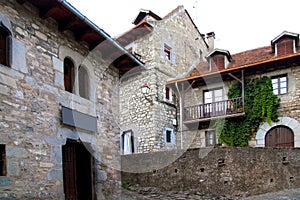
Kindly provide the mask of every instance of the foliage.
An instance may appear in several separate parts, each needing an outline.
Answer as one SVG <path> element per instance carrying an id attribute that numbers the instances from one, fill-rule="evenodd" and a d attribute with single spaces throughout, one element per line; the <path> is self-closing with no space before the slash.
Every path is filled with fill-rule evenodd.
<path id="1" fill-rule="evenodd" d="M 127 183 L 122 183 L 122 188 L 127 189 L 125 190 L 130 190 L 130 185 Z"/>
<path id="2" fill-rule="evenodd" d="M 269 123 L 278 121 L 278 108 L 280 104 L 280 100 L 273 92 L 271 79 L 267 77 L 260 77 L 262 78 L 246 79 L 245 81 L 244 88 L 245 110 L 245 115 L 242 119 L 240 118 L 235 118 L 223 120 L 217 120 L 216 125 L 216 130 L 219 140 L 229 146 L 248 146 L 248 141 L 254 133 L 256 133 L 258 128 L 261 123 L 265 121 Z M 236 82 L 229 87 L 228 97 L 229 99 L 233 98 L 242 97 L 242 86 L 240 82 Z"/>

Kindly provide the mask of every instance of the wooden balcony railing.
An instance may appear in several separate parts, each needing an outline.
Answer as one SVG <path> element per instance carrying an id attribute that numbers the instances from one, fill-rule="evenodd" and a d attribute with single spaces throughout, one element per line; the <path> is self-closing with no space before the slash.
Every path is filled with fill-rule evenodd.
<path id="1" fill-rule="evenodd" d="M 240 97 L 239 98 L 235 98 L 227 100 L 210 103 L 198 105 L 187 107 L 185 107 L 184 112 L 185 113 L 184 117 L 184 121 L 188 121 L 197 119 L 212 118 L 210 117 L 224 116 L 236 114 L 244 112 L 243 107 L 243 99 L 244 98 Z"/>

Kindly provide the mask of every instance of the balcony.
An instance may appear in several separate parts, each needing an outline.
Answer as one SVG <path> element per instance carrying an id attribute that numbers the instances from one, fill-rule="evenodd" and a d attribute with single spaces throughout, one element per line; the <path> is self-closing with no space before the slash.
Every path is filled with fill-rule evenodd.
<path id="1" fill-rule="evenodd" d="M 234 98 L 232 99 L 215 102 L 198 105 L 187 107 L 184 108 L 184 123 L 189 124 L 187 123 L 192 123 L 205 121 L 214 120 L 220 118 L 225 118 L 242 116 L 246 113 L 244 113 L 243 98 L 241 97 L 237 97 L 239 98 Z"/>

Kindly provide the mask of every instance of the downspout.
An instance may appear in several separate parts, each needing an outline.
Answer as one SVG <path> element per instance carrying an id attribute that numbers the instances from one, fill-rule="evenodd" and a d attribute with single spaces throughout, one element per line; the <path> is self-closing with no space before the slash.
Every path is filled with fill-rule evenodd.
<path id="1" fill-rule="evenodd" d="M 176 82 L 175 85 L 179 95 L 179 106 L 180 112 L 179 123 L 180 129 L 179 127 L 180 135 L 181 145 L 181 149 L 183 149 L 183 126 L 182 128 L 183 122 L 183 113 L 182 100 L 182 96 L 178 87 L 178 82 Z"/>
<path id="2" fill-rule="evenodd" d="M 108 35 L 105 31 L 100 28 L 86 17 L 87 16 L 82 15 L 79 11 L 68 2 L 65 0 L 58 0 L 58 2 L 65 6 L 79 18 L 81 19 L 95 30 L 102 35 L 110 42 L 114 44 L 120 51 L 128 56 L 137 63 L 137 64 L 145 69 L 146 69 L 145 65 L 138 59 L 135 57 L 124 48 L 117 42 Z"/>

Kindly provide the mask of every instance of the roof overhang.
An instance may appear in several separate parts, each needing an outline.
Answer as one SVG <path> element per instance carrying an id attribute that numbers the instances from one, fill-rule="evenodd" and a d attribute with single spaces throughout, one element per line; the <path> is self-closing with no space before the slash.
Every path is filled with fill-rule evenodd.
<path id="1" fill-rule="evenodd" d="M 185 83 L 189 84 L 194 83 L 193 86 L 195 87 L 199 85 L 203 85 L 207 84 L 210 80 L 215 83 L 215 77 L 220 77 L 223 79 L 218 79 L 216 80 L 223 81 L 227 79 L 231 79 L 231 76 L 228 74 L 236 73 L 242 70 L 244 70 L 245 77 L 246 76 L 257 74 L 262 74 L 266 72 L 271 71 L 278 70 L 293 66 L 299 66 L 300 64 L 300 53 L 296 53 L 298 54 L 293 54 L 288 56 L 282 57 L 277 57 L 267 60 L 259 62 L 249 64 L 236 67 L 213 72 L 191 77 L 183 78 L 184 79 L 171 80 L 166 83 L 166 85 L 173 85 L 179 83 Z"/>
<path id="2" fill-rule="evenodd" d="M 90 51 L 96 49 L 101 50 L 101 54 L 104 55 L 104 59 L 111 59 L 111 61 L 120 71 L 120 75 L 122 75 L 134 67 L 139 66 L 145 68 L 144 64 L 138 59 L 121 46 L 121 45 L 110 37 L 105 31 L 101 29 L 91 21 L 83 15 L 75 8 L 69 3 L 65 0 L 16 0 L 18 3 L 23 4 L 27 2 L 31 4 L 36 7 L 39 11 L 39 16 L 43 19 L 49 18 L 53 18 L 58 24 L 58 28 L 61 32 L 65 31 L 69 31 L 73 33 L 76 41 L 80 43 L 83 42 L 87 43 Z"/>

